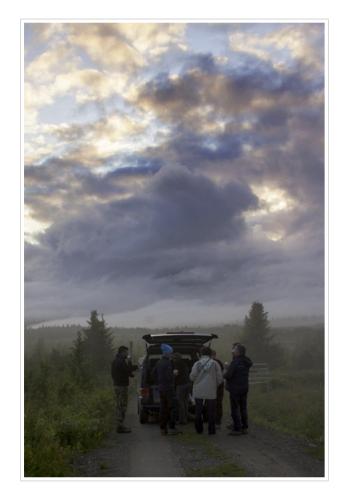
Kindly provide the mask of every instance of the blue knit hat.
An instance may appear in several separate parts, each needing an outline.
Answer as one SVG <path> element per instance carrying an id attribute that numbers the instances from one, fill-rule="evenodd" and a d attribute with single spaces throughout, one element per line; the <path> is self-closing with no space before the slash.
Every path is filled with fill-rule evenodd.
<path id="1" fill-rule="evenodd" d="M 161 344 L 160 349 L 161 347 L 161 352 L 164 354 L 168 354 L 173 353 L 173 349 L 170 345 L 166 344 Z"/>

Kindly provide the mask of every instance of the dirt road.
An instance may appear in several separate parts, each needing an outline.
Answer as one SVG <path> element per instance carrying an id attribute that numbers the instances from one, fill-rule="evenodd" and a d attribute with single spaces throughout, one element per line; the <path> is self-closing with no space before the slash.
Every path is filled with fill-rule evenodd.
<path id="1" fill-rule="evenodd" d="M 182 434 L 175 436 L 161 436 L 158 425 L 154 423 L 142 425 L 138 421 L 135 396 L 132 396 L 128 410 L 127 424 L 132 428 L 132 434 L 118 434 L 114 432 L 105 440 L 101 447 L 79 457 L 75 462 L 76 476 L 99 477 L 172 477 L 203 476 L 228 477 L 235 476 L 258 477 L 324 477 L 324 463 L 306 454 L 307 444 L 284 434 L 253 426 L 247 436 L 227 436 L 226 422 L 215 436 L 195 434 L 193 423 L 181 427 Z"/>
<path id="2" fill-rule="evenodd" d="M 81 475 L 91 477 L 179 477 L 184 476 L 184 471 L 177 456 L 172 451 L 168 438 L 161 435 L 157 424 L 140 425 L 138 418 L 135 395 L 130 401 L 126 423 L 133 431 L 128 434 L 118 434 L 114 431 L 99 449 L 94 450 L 78 458 L 76 465 Z"/>

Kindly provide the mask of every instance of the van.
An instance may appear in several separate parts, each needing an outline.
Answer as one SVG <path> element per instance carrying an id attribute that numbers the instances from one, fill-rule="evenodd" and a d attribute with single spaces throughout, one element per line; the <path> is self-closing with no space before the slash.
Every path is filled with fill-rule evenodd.
<path id="1" fill-rule="evenodd" d="M 162 343 L 169 344 L 173 349 L 173 351 L 179 353 L 188 366 L 190 372 L 192 366 L 198 359 L 199 352 L 202 346 L 206 345 L 210 346 L 213 339 L 218 338 L 218 336 L 212 333 L 199 333 L 182 331 L 180 332 L 169 332 L 161 334 L 147 334 L 142 337 L 146 344 L 146 354 L 141 364 L 140 383 L 140 387 L 138 393 L 138 412 L 140 423 L 144 424 L 147 423 L 150 416 L 157 417 L 160 409 L 160 397 L 158 387 L 155 382 L 153 375 L 153 370 L 156 364 L 161 357 L 161 351 L 160 346 Z"/>

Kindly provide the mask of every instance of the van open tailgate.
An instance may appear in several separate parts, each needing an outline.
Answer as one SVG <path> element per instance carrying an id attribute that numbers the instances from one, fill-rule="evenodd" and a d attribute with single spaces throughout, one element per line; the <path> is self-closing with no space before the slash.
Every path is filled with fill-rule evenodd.
<path id="1" fill-rule="evenodd" d="M 174 345 L 175 344 L 185 344 L 194 345 L 192 344 L 200 345 L 208 342 L 214 339 L 219 337 L 212 333 L 206 333 L 184 332 L 168 332 L 163 334 L 147 334 L 142 337 L 148 344 L 152 345 L 165 343 Z"/>

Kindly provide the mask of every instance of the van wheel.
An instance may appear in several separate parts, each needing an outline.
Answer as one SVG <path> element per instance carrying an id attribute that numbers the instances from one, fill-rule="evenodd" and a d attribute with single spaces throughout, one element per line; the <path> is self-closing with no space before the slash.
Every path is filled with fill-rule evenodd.
<path id="1" fill-rule="evenodd" d="M 146 410 L 142 409 L 140 411 L 139 419 L 141 424 L 146 424 L 148 421 L 148 414 Z"/>

